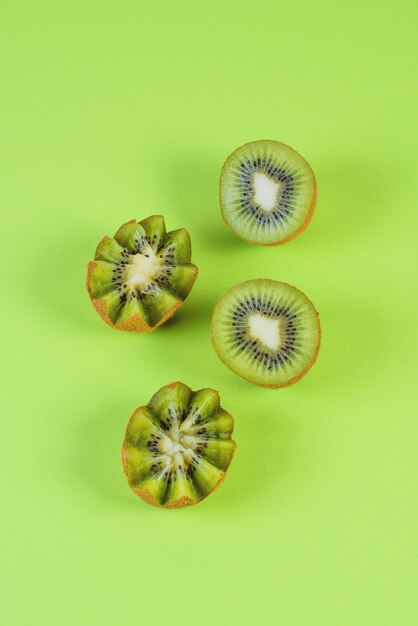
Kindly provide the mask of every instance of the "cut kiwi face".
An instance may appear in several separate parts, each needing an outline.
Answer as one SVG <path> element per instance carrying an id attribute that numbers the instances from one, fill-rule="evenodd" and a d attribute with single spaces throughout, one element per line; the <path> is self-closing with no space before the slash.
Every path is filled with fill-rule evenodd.
<path id="1" fill-rule="evenodd" d="M 316 201 L 316 181 L 313 171 L 305 159 L 289 146 L 277 141 L 261 140 L 245 144 L 238 148 L 228 157 L 223 166 L 220 179 L 220 203 L 222 215 L 225 222 L 239 237 L 248 242 L 268 246 L 282 244 L 292 239 L 307 226 L 312 216 Z"/>
<path id="2" fill-rule="evenodd" d="M 319 316 L 312 302 L 298 289 L 285 283 L 267 279 L 258 279 L 244 282 L 233 287 L 218 300 L 213 313 L 211 324 L 211 334 L 214 348 L 222 362 L 234 372 L 251 383 L 265 387 L 277 388 L 293 384 L 305 375 L 315 361 L 319 350 L 320 340 L 320 331 Z"/>
<path id="3" fill-rule="evenodd" d="M 176 508 L 198 503 L 222 484 L 236 447 L 235 442 L 231 439 L 234 423 L 233 417 L 221 408 L 218 392 L 209 388 L 193 392 L 186 384 L 175 382 L 159 389 L 146 406 L 139 407 L 130 418 L 122 446 L 122 460 L 124 471 L 131 489 L 141 498 L 153 505 L 166 508 Z"/>
<path id="4" fill-rule="evenodd" d="M 151 331 L 171 317 L 181 306 L 193 287 L 199 269 L 191 261 L 191 244 L 188 232 L 184 229 L 167 232 L 163 216 L 155 215 L 139 222 L 132 220 L 122 225 L 113 238 L 104 237 L 97 247 L 94 260 L 88 264 L 87 287 L 92 302 L 99 314 L 107 324 L 117 329 L 141 332 Z"/>

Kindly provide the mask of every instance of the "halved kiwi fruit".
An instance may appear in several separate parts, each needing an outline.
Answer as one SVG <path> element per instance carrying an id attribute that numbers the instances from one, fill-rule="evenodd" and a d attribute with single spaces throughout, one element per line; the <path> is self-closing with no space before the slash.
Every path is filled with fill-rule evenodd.
<path id="1" fill-rule="evenodd" d="M 139 222 L 132 220 L 122 225 L 113 238 L 104 237 L 97 247 L 94 260 L 88 264 L 87 288 L 93 304 L 100 315 L 106 323 L 117 329 L 141 332 L 151 331 L 167 320 L 180 308 L 193 286 L 199 269 L 191 262 L 191 242 L 188 232 L 184 229 L 166 232 L 164 218 L 157 214 Z"/>
<path id="2" fill-rule="evenodd" d="M 233 287 L 218 300 L 213 313 L 211 324 L 211 334 L 214 348 L 222 362 L 238 375 L 252 383 L 265 387 L 277 388 L 293 384 L 305 375 L 315 361 L 319 350 L 320 340 L 320 331 L 319 316 L 312 302 L 299 290 L 288 284 L 268 279 L 258 279 L 244 282 Z"/>
<path id="3" fill-rule="evenodd" d="M 228 157 L 223 166 L 220 179 L 220 203 L 222 215 L 226 223 L 236 234 L 247 242 L 269 246 L 283 244 L 298 235 L 308 224 L 312 216 L 316 201 L 316 181 L 313 171 L 305 159 L 289 146 L 277 141 L 261 140 L 245 144 L 238 148 Z"/>
<path id="4" fill-rule="evenodd" d="M 122 447 L 122 464 L 131 489 L 140 497 L 149 503 L 160 507 L 175 508 L 198 503 L 222 484 L 236 447 L 235 442 L 231 439 L 234 423 L 232 416 L 221 408 L 218 392 L 209 388 L 194 392 L 182 382 L 175 382 L 159 389 L 147 405 L 137 408 L 129 420 Z"/>

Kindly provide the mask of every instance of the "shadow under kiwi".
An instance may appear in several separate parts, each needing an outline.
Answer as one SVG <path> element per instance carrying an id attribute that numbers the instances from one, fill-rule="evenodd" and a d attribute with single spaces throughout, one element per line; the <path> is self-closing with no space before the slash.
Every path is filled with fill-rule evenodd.
<path id="1" fill-rule="evenodd" d="M 207 295 L 203 296 L 192 291 L 186 299 L 181 307 L 176 313 L 157 329 L 156 331 L 169 332 L 173 329 L 183 326 L 186 326 L 194 330 L 199 329 L 203 332 L 207 332 L 209 327 L 213 309 L 216 301 L 216 296 L 211 297 Z"/>
<path id="2" fill-rule="evenodd" d="M 311 223 L 307 226 L 307 230 L 300 235 L 304 247 L 316 247 L 317 244 L 334 246 L 358 238 L 375 237 L 382 220 L 391 218 L 388 210 L 387 215 L 382 214 L 382 207 L 389 205 L 388 198 L 394 193 L 390 181 L 390 175 L 374 162 L 364 161 L 360 159 L 355 161 L 341 160 L 331 163 L 318 163 L 315 167 L 315 174 L 317 178 L 318 192 L 317 204 Z"/>
<path id="3" fill-rule="evenodd" d="M 320 310 L 321 327 L 322 331 L 321 344 L 317 360 L 307 375 L 309 382 L 307 393 L 314 395 L 328 395 L 330 390 L 341 393 L 342 397 L 347 397 L 363 386 L 370 387 L 370 391 L 381 386 L 384 370 L 391 367 L 387 352 L 387 341 L 388 325 L 384 313 L 376 303 L 370 301 L 362 303 L 352 298 L 348 292 L 345 299 L 335 297 L 335 294 L 330 294 L 326 302 L 322 299 Z"/>
<path id="4" fill-rule="evenodd" d="M 261 505 L 266 498 L 280 500 L 282 493 L 288 491 L 287 483 L 292 482 L 292 448 L 295 437 L 296 422 L 286 408 L 286 415 L 277 415 L 275 410 L 271 409 L 271 394 L 278 394 L 277 390 L 255 389 L 246 411 L 241 408 L 238 416 L 234 414 L 235 426 L 233 438 L 237 443 L 237 449 L 227 472 L 225 483 L 220 487 L 220 491 L 211 495 L 209 513 L 221 518 L 238 510 L 244 511 Z M 249 407 L 254 406 L 254 394 L 258 396 L 258 415 Z"/>
<path id="5" fill-rule="evenodd" d="M 97 316 L 94 312 L 85 286 L 88 261 L 94 256 L 94 248 L 98 233 L 82 231 L 76 238 L 64 232 L 61 237 L 44 235 L 44 239 L 31 242 L 31 263 L 27 265 L 19 283 L 19 289 L 22 282 L 25 286 L 25 293 L 28 298 L 31 307 L 36 307 L 50 319 L 57 318 L 68 326 L 82 328 L 88 327 L 90 321 L 93 326 Z"/>
<path id="6" fill-rule="evenodd" d="M 83 421 L 74 426 L 74 453 L 71 470 L 78 479 L 94 498 L 114 503 L 119 507 L 130 507 L 136 504 L 136 497 L 131 491 L 124 476 L 120 451 L 127 422 L 132 411 L 114 402 L 104 403 L 93 413 L 89 413 Z"/>

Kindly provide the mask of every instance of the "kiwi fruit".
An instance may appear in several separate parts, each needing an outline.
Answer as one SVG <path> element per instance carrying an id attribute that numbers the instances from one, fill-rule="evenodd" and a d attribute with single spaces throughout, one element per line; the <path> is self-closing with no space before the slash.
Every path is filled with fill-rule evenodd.
<path id="1" fill-rule="evenodd" d="M 88 263 L 87 280 L 87 289 L 93 304 L 102 319 L 112 327 L 121 330 L 144 332 L 154 330 L 172 316 L 182 305 L 193 286 L 199 269 L 191 261 L 191 242 L 188 232 L 184 229 L 167 232 L 163 215 L 154 215 L 139 222 L 132 220 L 122 225 L 113 238 L 105 236 L 98 245 L 93 262 Z"/>
<path id="2" fill-rule="evenodd" d="M 248 242 L 262 245 L 271 246 L 286 243 L 305 229 L 311 219 L 315 207 L 317 192 L 315 176 L 307 161 L 297 152 L 287 145 L 277 141 L 261 140 L 248 143 L 235 150 L 226 160 L 221 171 L 220 184 L 220 203 L 223 219 L 236 235 Z"/>
<path id="3" fill-rule="evenodd" d="M 222 362 L 233 371 L 246 380 L 260 386 L 274 388 L 283 387 L 294 383 L 304 376 L 316 360 L 320 343 L 320 331 L 319 316 L 312 302 L 298 289 L 285 283 L 267 279 L 256 279 L 237 284 L 220 298 L 215 306 L 211 322 L 211 335 L 214 348 Z"/>
<path id="4" fill-rule="evenodd" d="M 123 468 L 131 489 L 145 501 L 158 507 L 177 508 L 198 503 L 222 484 L 236 447 L 235 442 L 231 439 L 234 423 L 232 416 L 221 408 L 218 392 L 208 388 L 193 392 L 188 386 L 180 382 L 175 382 L 163 387 L 153 395 L 149 403 L 136 409 L 128 423 L 121 451 Z"/>

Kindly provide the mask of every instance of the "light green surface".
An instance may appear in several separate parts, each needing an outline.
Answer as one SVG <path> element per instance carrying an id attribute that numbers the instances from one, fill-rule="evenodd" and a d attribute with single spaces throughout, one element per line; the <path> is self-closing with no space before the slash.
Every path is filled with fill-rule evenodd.
<path id="1" fill-rule="evenodd" d="M 182 625 L 186 623 L 279 626 L 412 626 L 416 624 L 416 374 L 416 281 L 413 277 L 416 217 L 415 28 L 412 2 L 349 3 L 207 2 L 175 3 L 3 1 L 0 8 L 1 100 L 0 171 L 3 236 L 1 497 L 1 547 L 0 622 L 2 626 L 116 626 L 123 623 Z M 223 406 L 236 417 L 237 452 L 222 488 L 198 506 L 178 511 L 157 510 L 134 498 L 122 473 L 119 450 L 128 418 L 136 406 L 147 402 L 156 389 L 177 378 L 196 389 L 207 386 L 219 389 Z M 109 329 L 96 315 L 85 292 L 85 267 L 102 235 L 112 235 L 123 221 L 163 212 L 169 229 L 188 227 L 193 240 L 193 261 L 201 268 L 197 283 L 181 313 L 153 335 L 134 336 Z M 323 341 L 317 364 L 299 384 L 276 392 L 257 388 L 240 380 L 220 363 L 209 344 L 209 317 L 216 298 L 235 282 L 265 276 L 295 284 L 313 300 L 321 315 Z M 223 227 L 217 203 L 218 175 L 224 158 L 241 143 L 262 138 L 278 139 L 292 145 L 308 159 L 317 175 L 319 199 L 312 223 L 300 237 L 280 248 L 266 249 L 246 245 Z"/>

